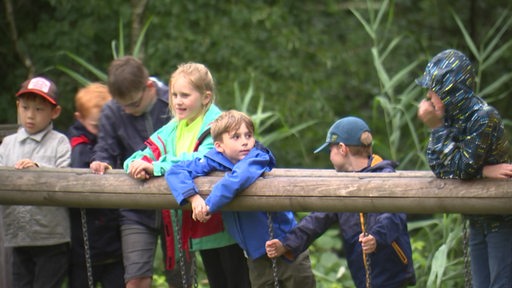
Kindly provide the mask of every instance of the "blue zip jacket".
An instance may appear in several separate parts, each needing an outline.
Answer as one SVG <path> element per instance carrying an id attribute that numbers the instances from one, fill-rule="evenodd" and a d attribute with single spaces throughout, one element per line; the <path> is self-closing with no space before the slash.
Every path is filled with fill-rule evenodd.
<path id="1" fill-rule="evenodd" d="M 165 177 L 174 196 L 180 205 L 188 204 L 187 198 L 199 192 L 193 181 L 194 178 L 207 175 L 214 171 L 226 171 L 225 176 L 214 185 L 210 194 L 205 201 L 212 213 L 218 211 L 235 197 L 241 191 L 247 188 L 266 172 L 270 171 L 275 165 L 275 158 L 269 150 L 257 141 L 255 147 L 240 161 L 234 164 L 221 153 L 213 149 L 206 153 L 203 158 L 197 158 L 193 160 L 180 162 L 169 169 Z M 267 212 L 257 211 L 238 212 L 234 211 L 222 211 L 222 215 L 226 228 L 230 234 L 245 252 L 250 259 L 255 259 L 265 255 L 265 243 L 269 238 L 269 232 Z M 284 212 L 271 212 L 272 226 L 275 238 L 280 239 L 297 224 L 291 211 Z"/>
<path id="2" fill-rule="evenodd" d="M 377 240 L 377 250 L 369 255 L 371 268 L 371 286 L 382 288 L 396 288 L 415 283 L 415 278 L 410 241 L 407 230 L 406 213 L 365 213 L 364 218 L 367 232 Z M 307 249 L 311 244 L 334 224 L 338 223 L 343 239 L 343 245 L 350 271 L 354 282 L 358 288 L 366 288 L 366 272 L 363 259 L 362 247 L 359 241 L 359 236 L 362 232 L 360 213 L 345 213 L 339 212 L 335 213 L 313 212 L 302 219 L 300 223 L 281 240 L 283 244 L 295 257 Z M 394 172 L 395 162 L 384 160 L 370 166 L 374 157 L 370 157 L 368 166 L 359 172 Z"/>

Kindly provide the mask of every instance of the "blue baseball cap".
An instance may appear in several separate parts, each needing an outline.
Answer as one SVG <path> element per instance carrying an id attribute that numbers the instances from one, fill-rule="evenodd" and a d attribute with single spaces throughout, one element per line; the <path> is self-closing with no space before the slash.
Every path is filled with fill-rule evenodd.
<path id="1" fill-rule="evenodd" d="M 343 143 L 348 146 L 367 146 L 362 143 L 360 139 L 362 133 L 367 131 L 371 133 L 371 131 L 367 124 L 361 119 L 357 117 L 349 116 L 337 121 L 331 126 L 327 134 L 326 140 L 324 144 L 317 148 L 313 153 L 318 153 L 322 151 L 327 151 L 327 150 L 331 144 L 339 143 Z"/>

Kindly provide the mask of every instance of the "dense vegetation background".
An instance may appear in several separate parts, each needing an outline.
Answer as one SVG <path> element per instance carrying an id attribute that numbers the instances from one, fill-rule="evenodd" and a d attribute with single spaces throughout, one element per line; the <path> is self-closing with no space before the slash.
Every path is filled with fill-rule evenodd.
<path id="1" fill-rule="evenodd" d="M 326 129 L 339 117 L 356 114 L 368 121 L 375 135 L 377 152 L 402 163 L 402 169 L 425 168 L 420 155 L 407 155 L 418 146 L 410 142 L 416 137 L 421 146 L 426 138 L 425 128 L 412 118 L 411 127 L 391 122 L 396 110 L 412 111 L 424 92 L 418 87 L 408 88 L 414 79 L 420 75 L 429 58 L 446 48 L 457 48 L 476 59 L 453 15 L 457 15 L 477 49 L 488 46 L 492 39 L 498 42 L 493 52 L 510 40 L 511 30 L 507 29 L 501 36 L 489 38 L 490 31 L 504 12 L 509 11 L 511 4 L 506 0 L 472 1 L 331 1 L 214 1 L 210 0 L 182 1 L 161 0 L 151 1 L 92 0 L 88 1 L 56 0 L 39 1 L 21 0 L 2 0 L 0 27 L 3 36 L 0 45 L 0 96 L 5 100 L 0 103 L 0 123 L 16 123 L 14 95 L 20 83 L 32 74 L 44 74 L 54 79 L 60 89 L 64 112 L 57 122 L 57 128 L 66 129 L 72 119 L 74 93 L 82 85 L 55 67 L 60 65 L 78 71 L 92 81 L 99 80 L 62 52 L 67 51 L 79 56 L 103 72 L 113 58 L 111 46 L 114 40 L 117 48 L 121 45 L 119 38 L 124 39 L 125 54 L 129 54 L 144 25 L 151 20 L 145 35 L 140 54 L 151 73 L 165 82 L 179 63 L 190 61 L 202 62 L 210 68 L 216 79 L 219 105 L 224 109 L 235 108 L 234 96 L 237 85 L 243 97 L 251 86 L 253 93 L 250 109 L 255 113 L 259 102 L 263 97 L 263 111 L 277 112 L 283 122 L 272 122 L 267 131 L 276 130 L 284 126 L 292 128 L 312 119 L 317 122 L 292 136 L 270 143 L 282 167 L 330 167 L 327 157 L 314 156 L 311 151 L 324 140 Z M 490 85 L 503 75 L 511 72 L 512 49 L 506 49 L 492 65 L 486 69 L 481 78 L 482 88 Z M 509 80 L 486 99 L 498 108 L 505 118 L 512 118 L 509 97 L 503 97 L 512 87 Z M 379 22 L 375 21 L 372 36 L 353 13 L 358 11 L 368 22 L 385 5 L 386 9 Z M 402 72 L 392 91 L 385 91 L 381 76 L 376 67 L 383 69 L 391 78 Z M 389 115 L 376 100 L 380 97 L 389 100 L 393 112 Z M 407 102 L 395 97 L 407 90 Z M 387 55 L 385 50 L 393 40 L 397 40 Z M 401 150 L 391 145 L 390 140 L 400 144 Z M 124 29 L 120 37 L 120 20 Z"/>
<path id="2" fill-rule="evenodd" d="M 426 92 L 414 85 L 414 79 L 420 76 L 428 60 L 443 49 L 457 48 L 472 58 L 479 69 L 477 89 L 486 100 L 499 109 L 507 124 L 512 117 L 510 96 L 512 73 L 511 2 L 506 0 L 435 1 L 430 0 L 362 1 L 316 1 L 312 0 L 252 1 L 93 0 L 85 1 L 61 0 L 2 0 L 0 23 L 2 37 L 0 51 L 0 123 L 16 123 L 15 95 L 20 83 L 32 75 L 43 74 L 52 78 L 58 85 L 64 112 L 55 124 L 58 129 L 65 130 L 72 123 L 73 95 L 82 84 L 63 71 L 62 67 L 78 72 L 90 81 L 98 81 L 98 77 L 68 55 L 77 55 L 101 71 L 105 71 L 114 56 L 112 51 L 131 54 L 139 38 L 143 40 L 138 56 L 143 59 L 151 73 L 165 82 L 179 63 L 193 61 L 207 64 L 216 79 L 219 106 L 224 109 L 234 108 L 247 111 L 261 122 L 259 126 L 261 136 L 273 135 L 265 139 L 276 155 L 279 167 L 300 168 L 331 168 L 328 158 L 311 152 L 324 141 L 326 131 L 336 119 L 349 115 L 359 116 L 367 120 L 373 130 L 376 153 L 401 163 L 400 169 L 427 169 L 423 154 L 428 132 L 416 119 L 416 105 Z M 423 284 L 437 275 L 445 284 L 461 278 L 461 271 L 443 272 L 446 265 L 460 264 L 460 230 L 446 229 L 453 224 L 460 224 L 460 218 L 443 217 L 416 223 L 410 229 L 417 229 L 414 240 L 415 264 L 422 269 L 418 275 Z M 317 277 L 324 279 L 338 278 L 340 263 L 331 255 L 312 260 L 326 264 L 317 268 Z M 316 254 L 322 246 L 327 251 L 341 248 L 334 232 L 320 245 L 312 248 Z M 441 250 L 445 258 L 441 271 L 431 268 L 435 252 Z M 147 31 L 141 36 L 144 25 L 149 24 Z"/>

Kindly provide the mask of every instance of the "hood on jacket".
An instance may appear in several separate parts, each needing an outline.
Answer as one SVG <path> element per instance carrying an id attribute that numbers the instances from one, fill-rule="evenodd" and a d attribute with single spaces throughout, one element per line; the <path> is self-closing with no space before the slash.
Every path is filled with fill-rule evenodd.
<path id="1" fill-rule="evenodd" d="M 459 51 L 453 49 L 449 49 L 441 52 L 432 58 L 426 67 L 423 76 L 415 80 L 417 84 L 425 88 L 430 89 L 438 95 L 444 104 L 446 111 L 445 116 L 451 117 L 461 113 L 465 113 L 466 100 L 474 97 L 474 91 L 475 75 L 473 67 L 468 57 Z"/>

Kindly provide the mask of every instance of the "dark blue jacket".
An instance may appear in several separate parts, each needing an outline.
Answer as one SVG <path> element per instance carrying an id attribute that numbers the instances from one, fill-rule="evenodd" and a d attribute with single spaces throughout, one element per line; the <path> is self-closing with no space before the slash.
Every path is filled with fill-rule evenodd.
<path id="1" fill-rule="evenodd" d="M 193 181 L 194 178 L 207 175 L 214 171 L 227 171 L 223 178 L 214 185 L 210 194 L 205 201 L 211 212 L 219 211 L 225 205 L 232 201 L 237 194 L 247 188 L 265 173 L 270 171 L 275 165 L 275 159 L 270 150 L 257 142 L 255 146 L 241 161 L 234 164 L 221 153 L 213 149 L 206 153 L 203 158 L 197 158 L 193 160 L 180 162 L 172 166 L 165 177 L 175 198 L 180 205 L 188 204 L 187 198 L 199 192 Z M 230 234 L 246 253 L 249 258 L 256 259 L 266 254 L 265 247 L 265 242 L 269 240 L 269 229 L 267 212 L 259 211 L 242 212 L 230 211 L 222 211 L 222 217 L 227 230 Z M 284 212 L 272 212 L 271 215 L 274 238 L 280 239 L 297 224 L 291 211 Z"/>
<path id="2" fill-rule="evenodd" d="M 121 239 L 119 227 L 119 209 L 85 209 L 86 214 L 86 219 L 89 242 L 89 250 L 91 254 L 91 260 L 93 264 L 99 264 L 106 261 L 121 260 L 122 258 Z M 93 149 L 96 142 L 96 136 L 90 133 L 80 122 L 76 121 L 68 130 L 68 136 L 70 140 L 72 148 L 71 155 L 71 168 L 89 168 L 90 161 L 93 153 Z M 85 263 L 84 246 L 80 209 L 76 208 L 70 208 L 71 238 L 71 252 L 73 256 L 71 260 L 75 263 L 82 265 Z"/>
<path id="3" fill-rule="evenodd" d="M 144 144 L 151 134 L 170 121 L 171 117 L 168 105 L 169 92 L 168 87 L 152 78 L 157 90 L 157 99 L 151 110 L 139 116 L 135 116 L 125 113 L 120 105 L 114 100 L 109 101 L 103 108 L 101 115 L 98 138 L 98 142 L 94 149 L 93 161 L 100 161 L 108 163 L 114 168 L 121 168 L 124 161 L 136 151 L 146 148 Z M 157 228 L 157 221 L 156 217 L 160 217 L 160 213 L 156 210 L 121 209 L 121 223 L 139 223 L 153 228 Z"/>
<path id="4" fill-rule="evenodd" d="M 412 260 L 412 251 L 407 230 L 406 213 L 364 213 L 364 219 L 366 226 L 366 232 L 375 237 L 377 244 L 377 250 L 369 255 L 371 267 L 371 287 L 390 288 L 403 287 L 406 283 L 414 284 L 415 280 L 414 268 Z M 366 288 L 366 271 L 364 265 L 362 248 L 359 242 L 359 236 L 362 232 L 360 213 L 335 213 L 313 212 L 302 219 L 300 223 L 285 236 L 282 243 L 295 257 L 304 251 L 320 236 L 334 224 L 338 223 L 343 239 L 343 247 L 347 258 L 347 262 L 354 282 L 358 288 Z M 370 159 L 369 166 L 359 172 L 394 172 L 395 163 L 384 160 L 370 167 L 372 159 Z"/>

